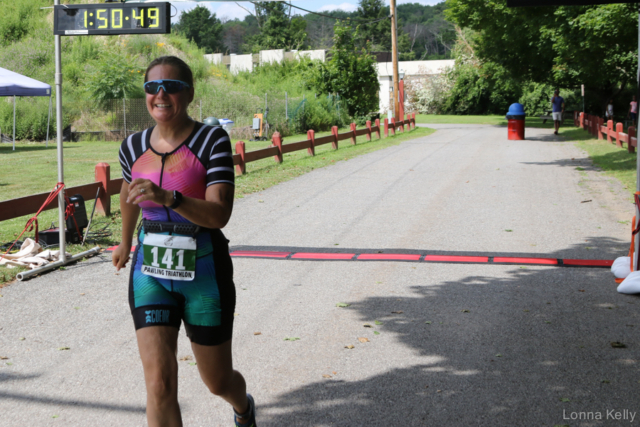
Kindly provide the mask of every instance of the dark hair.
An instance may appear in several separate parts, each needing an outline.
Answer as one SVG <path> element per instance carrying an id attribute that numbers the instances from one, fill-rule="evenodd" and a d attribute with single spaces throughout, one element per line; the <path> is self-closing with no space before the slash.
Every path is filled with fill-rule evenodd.
<path id="1" fill-rule="evenodd" d="M 148 74 L 151 69 L 159 65 L 170 65 L 178 70 L 180 80 L 181 80 L 189 84 L 193 89 L 193 75 L 191 70 L 189 66 L 181 59 L 177 57 L 173 56 L 163 56 L 155 59 L 150 63 L 145 72 L 144 79 L 145 84 L 148 80 Z"/>

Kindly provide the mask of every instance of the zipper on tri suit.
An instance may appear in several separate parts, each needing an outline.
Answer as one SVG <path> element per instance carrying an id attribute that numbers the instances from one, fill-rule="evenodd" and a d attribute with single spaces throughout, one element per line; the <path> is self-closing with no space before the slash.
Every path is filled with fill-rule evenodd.
<path id="1" fill-rule="evenodd" d="M 161 168 L 158 187 L 162 188 L 163 175 L 164 171 L 165 163 L 168 153 L 163 153 L 161 157 Z M 164 210 L 165 209 L 167 216 L 167 222 L 171 222 L 169 208 L 163 205 Z M 172 278 L 171 280 L 171 292 L 175 291 L 174 290 L 174 282 Z"/>
<path id="2" fill-rule="evenodd" d="M 166 157 L 167 157 L 168 153 L 164 153 L 162 154 L 161 165 L 162 163 L 160 174 L 159 183 L 158 187 L 162 188 L 163 175 L 164 171 Z M 165 209 L 167 216 L 167 222 L 171 222 L 169 208 L 163 205 L 164 210 Z"/>

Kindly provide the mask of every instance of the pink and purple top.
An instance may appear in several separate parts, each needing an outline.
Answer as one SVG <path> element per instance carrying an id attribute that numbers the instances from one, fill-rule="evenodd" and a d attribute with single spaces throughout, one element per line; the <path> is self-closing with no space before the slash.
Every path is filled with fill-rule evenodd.
<path id="1" fill-rule="evenodd" d="M 128 183 L 137 178 L 149 179 L 161 188 L 172 191 L 177 190 L 187 197 L 204 199 L 207 186 L 219 183 L 234 184 L 233 160 L 229 136 L 223 128 L 208 126 L 197 122 L 190 136 L 172 152 L 164 153 L 156 152 L 150 144 L 150 138 L 153 127 L 132 135 L 122 142 L 119 156 L 124 180 Z M 140 203 L 144 219 L 153 221 L 190 222 L 169 208 L 152 202 L 147 201 Z"/>

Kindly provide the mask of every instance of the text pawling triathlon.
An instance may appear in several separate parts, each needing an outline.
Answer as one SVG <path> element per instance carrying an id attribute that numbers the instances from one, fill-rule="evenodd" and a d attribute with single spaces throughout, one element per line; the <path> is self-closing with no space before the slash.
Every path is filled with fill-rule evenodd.
<path id="1" fill-rule="evenodd" d="M 177 277 L 182 278 L 194 278 L 194 271 L 185 271 L 183 272 L 167 270 L 146 266 L 143 266 L 143 273 L 158 275 L 164 276 L 168 278 L 173 278 Z"/>

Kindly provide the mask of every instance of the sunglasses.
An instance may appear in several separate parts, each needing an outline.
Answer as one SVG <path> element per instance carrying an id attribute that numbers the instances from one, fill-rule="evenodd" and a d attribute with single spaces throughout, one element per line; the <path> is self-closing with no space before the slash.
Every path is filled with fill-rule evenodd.
<path id="1" fill-rule="evenodd" d="M 156 95 L 159 91 L 161 87 L 166 94 L 174 94 L 179 92 L 186 88 L 190 88 L 190 84 L 179 80 L 163 79 L 161 80 L 155 80 L 144 83 L 144 89 L 147 94 Z"/>

